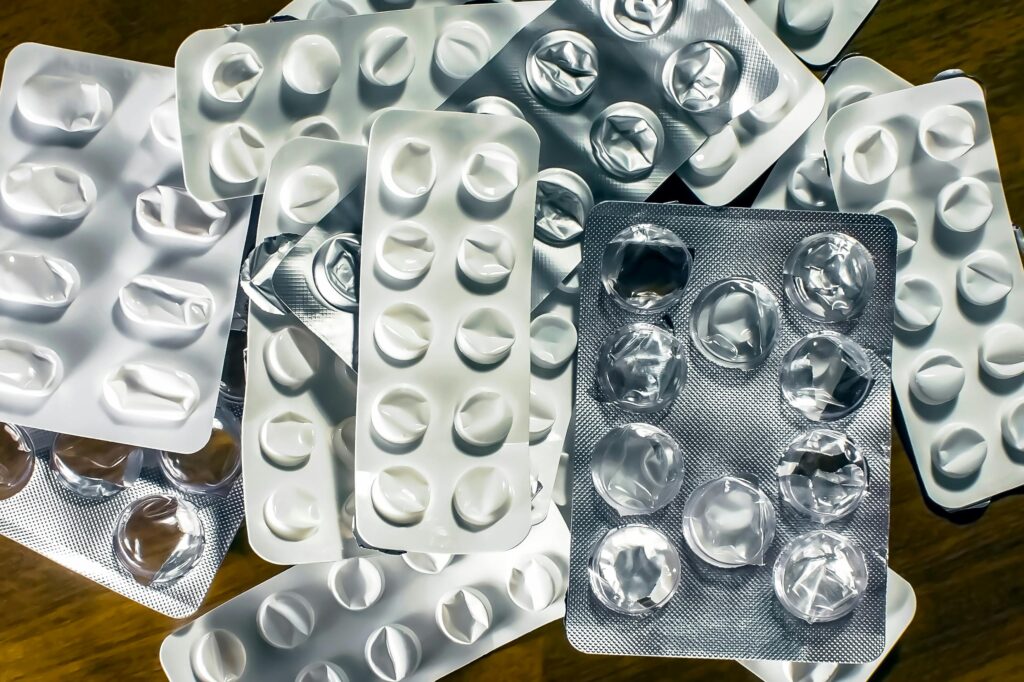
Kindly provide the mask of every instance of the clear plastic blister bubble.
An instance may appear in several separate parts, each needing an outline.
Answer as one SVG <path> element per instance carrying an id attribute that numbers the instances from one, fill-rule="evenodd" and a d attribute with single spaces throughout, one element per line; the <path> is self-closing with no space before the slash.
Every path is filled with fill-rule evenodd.
<path id="1" fill-rule="evenodd" d="M 805 238 L 795 246 L 786 262 L 784 280 L 787 297 L 800 312 L 812 318 L 825 322 L 842 322 L 857 316 L 863 309 L 872 294 L 875 282 L 875 267 L 870 253 L 853 238 L 841 233 L 824 233 Z"/>
<path id="2" fill-rule="evenodd" d="M 590 586 L 597 598 L 609 609 L 627 615 L 643 615 L 664 606 L 675 594 L 679 584 L 681 561 L 677 550 L 670 540 L 658 530 L 645 525 L 635 524 L 612 529 L 594 546 L 589 562 Z"/>
<path id="3" fill-rule="evenodd" d="M 705 288 L 694 301 L 690 317 L 690 336 L 695 347 L 709 360 L 728 368 L 749 369 L 762 363 L 774 347 L 779 321 L 779 308 L 777 299 L 765 286 L 755 281 L 743 278 L 721 280 Z"/>
<path id="4" fill-rule="evenodd" d="M 28 483 L 33 473 L 35 466 L 34 448 L 30 437 L 24 430 L 17 426 L 3 423 L 0 435 L 0 501 L 9 498 L 20 492 Z"/>
<path id="5" fill-rule="evenodd" d="M 755 482 L 731 475 L 707 483 L 693 491 L 687 500 L 683 513 L 683 533 L 687 543 L 693 553 L 711 565 L 721 568 L 734 568 L 742 566 L 763 565 L 765 556 L 775 536 L 776 514 L 773 504 Z"/>
<path id="6" fill-rule="evenodd" d="M 166 495 L 154 495 L 136 500 L 121 512 L 114 533 L 114 553 L 123 568 L 138 582 L 144 585 L 159 585 L 173 582 L 189 571 L 199 559 L 204 549 L 206 539 L 202 523 L 192 504 L 184 500 Z"/>
<path id="7" fill-rule="evenodd" d="M 143 464 L 144 451 L 133 446 L 111 443 L 58 433 L 51 449 L 50 464 L 57 480 L 71 491 L 84 497 L 106 497 L 114 495 L 135 484 L 140 475 Z"/>
<path id="8" fill-rule="evenodd" d="M 683 390 L 687 374 L 687 361 L 683 343 L 665 328 L 646 323 L 634 323 L 613 333 L 604 341 L 599 352 L 597 378 L 604 398 L 621 408 L 637 412 L 652 412 L 662 409 L 676 399 Z"/>
<path id="9" fill-rule="evenodd" d="M 591 458 L 591 468 L 594 486 L 603 499 L 621 515 L 647 514 L 662 508 L 675 498 L 683 481 L 685 466 L 684 452 L 673 438 L 657 427 L 641 423 L 632 423 L 609 431 L 597 444 Z"/>
<path id="10" fill-rule="evenodd" d="M 845 517 L 855 510 L 868 486 L 868 471 L 864 456 L 850 438 L 840 432 L 824 429 L 816 429 L 800 435 L 789 444 L 781 456 L 777 470 L 781 497 L 791 508 L 817 522 L 826 523 Z"/>
<path id="11" fill-rule="evenodd" d="M 823 530 L 810 532 L 795 538 L 780 552 L 774 567 L 774 581 L 775 591 L 782 605 L 794 615 L 810 623 L 820 623 L 836 620 L 850 614 L 863 598 L 868 582 L 868 569 L 862 550 L 838 533 Z"/>
<path id="12" fill-rule="evenodd" d="M 850 338 L 832 331 L 823 331 L 810 334 L 796 342 L 786 353 L 782 360 L 779 379 L 783 397 L 795 409 L 813 421 L 832 421 L 846 417 L 863 403 L 874 383 L 874 375 L 871 363 L 863 349 Z"/>
<path id="13" fill-rule="evenodd" d="M 607 245 L 601 263 L 601 277 L 605 289 L 621 306 L 646 312 L 653 312 L 668 309 L 679 301 L 684 294 L 692 266 L 692 255 L 686 244 L 675 234 L 654 224 L 637 224 L 630 227 L 615 236 Z"/>

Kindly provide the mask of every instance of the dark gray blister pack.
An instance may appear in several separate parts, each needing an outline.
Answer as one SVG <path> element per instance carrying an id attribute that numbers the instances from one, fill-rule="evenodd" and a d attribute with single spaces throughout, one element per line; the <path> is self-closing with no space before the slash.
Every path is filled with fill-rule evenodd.
<path id="1" fill-rule="evenodd" d="M 881 216 L 607 202 L 595 208 L 587 222 L 580 276 L 581 299 L 572 488 L 572 540 L 566 628 L 569 641 L 580 651 L 605 654 L 817 661 L 865 662 L 878 658 L 884 645 L 886 573 L 890 490 L 890 384 L 896 232 L 891 222 Z M 773 593 L 773 565 L 783 547 L 795 537 L 823 526 L 796 514 L 780 497 L 776 471 L 780 456 L 795 437 L 817 427 L 846 433 L 864 453 L 869 474 L 867 488 L 854 512 L 824 527 L 850 540 L 863 551 L 869 572 L 863 598 L 851 614 L 830 622 L 809 624 L 788 613 Z M 684 504 L 696 488 L 727 473 L 754 479 L 775 509 L 778 526 L 761 565 L 724 569 L 704 562 L 691 550 L 682 533 Z M 657 425 L 683 447 L 686 467 L 678 496 L 654 513 L 621 517 L 595 490 L 590 463 L 596 444 L 613 427 L 635 422 Z M 611 528 L 641 523 L 663 532 L 679 552 L 681 564 L 679 588 L 663 606 L 642 616 L 622 615 L 605 607 L 592 591 L 588 566 L 594 547 Z M 804 237 L 827 232 L 843 233 L 859 241 L 871 255 L 876 273 L 874 289 L 861 313 L 851 321 L 829 324 L 801 315 L 783 290 L 783 270 L 790 252 Z M 689 373 L 681 393 L 667 408 L 651 413 L 628 412 L 607 401 L 596 379 L 599 351 L 608 335 L 633 322 L 647 322 L 667 328 L 685 345 Z M 727 369 L 701 355 L 689 336 L 690 313 L 695 300 L 709 285 L 731 277 L 745 277 L 764 285 L 779 302 L 777 340 L 763 363 L 749 370 Z M 786 352 L 807 333 L 834 330 L 854 340 L 867 353 L 874 379 L 861 406 L 840 420 L 813 422 L 788 404 L 780 394 L 780 365 Z M 681 299 L 665 311 L 647 314 L 624 309 L 604 289 L 601 274 L 602 258 L 609 241 L 626 228 L 646 222 L 666 228 L 687 243 L 693 258 L 689 280 Z"/>

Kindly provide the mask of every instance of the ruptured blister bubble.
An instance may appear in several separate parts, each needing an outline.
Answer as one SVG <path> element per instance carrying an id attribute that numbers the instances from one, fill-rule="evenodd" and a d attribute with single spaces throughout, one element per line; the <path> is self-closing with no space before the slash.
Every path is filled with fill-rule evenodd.
<path id="1" fill-rule="evenodd" d="M 19 427 L 5 423 L 0 423 L 0 501 L 12 497 L 23 489 L 31 479 L 35 463 L 33 443 L 27 433 Z"/>
<path id="2" fill-rule="evenodd" d="M 586 218 L 594 204 L 593 195 L 585 181 L 577 174 L 569 170 L 557 168 L 549 168 L 540 172 L 537 178 L 535 221 L 535 236 L 548 243 L 558 246 L 566 245 L 577 240 L 582 236 Z"/>
<path id="3" fill-rule="evenodd" d="M 857 508 L 868 485 L 867 463 L 862 453 L 848 436 L 837 431 L 817 429 L 802 434 L 792 441 L 781 456 L 777 470 L 781 497 L 789 506 L 818 523 L 828 523 L 847 516 Z"/>
<path id="4" fill-rule="evenodd" d="M 860 242 L 846 234 L 829 232 L 809 236 L 800 241 L 791 251 L 784 267 L 784 284 L 787 297 L 801 313 L 822 322 L 839 322 L 851 319 L 862 312 L 874 290 L 876 275 L 873 257 Z"/>
<path id="5" fill-rule="evenodd" d="M 591 150 L 595 160 L 603 170 L 614 177 L 627 182 L 637 180 L 650 174 L 658 160 L 663 146 L 665 136 L 663 127 L 656 114 L 642 105 L 631 102 L 619 102 L 609 106 L 596 117 L 590 133 Z"/>
<path id="6" fill-rule="evenodd" d="M 53 443 L 50 459 L 50 466 L 59 482 L 72 492 L 85 497 L 95 498 L 112 496 L 135 484 L 141 472 L 144 456 L 143 450 L 134 446 L 118 444 L 66 434 L 58 434 Z"/>
<path id="7" fill-rule="evenodd" d="M 736 58 L 726 46 L 716 42 L 700 41 L 686 46 L 672 54 L 666 62 L 662 75 L 662 85 L 669 98 L 683 110 L 692 113 L 702 113 L 719 107 L 727 103 L 737 88 L 740 72 Z"/>
<path id="8" fill-rule="evenodd" d="M 662 532 L 639 523 L 611 529 L 596 545 L 590 557 L 588 568 L 591 588 L 597 598 L 609 609 L 627 615 L 641 615 L 649 613 L 665 605 L 675 594 L 680 581 L 681 563 L 677 549 Z"/>
<path id="9" fill-rule="evenodd" d="M 601 278 L 604 289 L 615 301 L 627 309 L 643 312 L 653 312 L 669 308 L 681 299 L 689 280 L 692 266 L 692 255 L 688 245 L 674 233 L 655 224 L 638 224 L 625 229 L 614 237 L 605 248 L 601 264 Z"/>
<path id="10" fill-rule="evenodd" d="M 724 476 L 699 487 L 689 496 L 683 512 L 683 534 L 690 549 L 705 562 L 721 568 L 733 568 L 750 565 L 763 565 L 765 556 L 774 538 L 776 526 L 776 513 L 771 501 L 755 484 L 745 479 L 733 476 Z"/>
<path id="11" fill-rule="evenodd" d="M 780 383 L 783 396 L 790 405 L 813 421 L 830 421 L 844 418 L 858 408 L 866 398 L 874 382 L 873 372 L 870 361 L 861 347 L 851 339 L 835 332 L 823 331 L 810 334 L 795 343 L 783 357 L 780 370 Z"/>
<path id="12" fill-rule="evenodd" d="M 197 494 L 225 494 L 231 487 L 241 470 L 240 448 L 234 436 L 224 429 L 216 419 L 209 440 L 198 452 L 187 454 L 174 453 L 165 451 L 160 453 L 160 466 L 165 477 L 175 488 L 184 493 Z"/>
<path id="13" fill-rule="evenodd" d="M 358 283 L 360 248 L 358 237 L 350 232 L 332 236 L 319 247 L 314 257 L 312 267 L 313 281 L 317 292 L 332 306 L 341 310 L 353 310 L 358 304 L 357 287 Z"/>
<path id="14" fill-rule="evenodd" d="M 219 47 L 210 54 L 203 66 L 202 73 L 203 86 L 209 95 L 222 102 L 235 104 L 245 101 L 250 96 L 261 79 L 264 71 L 263 64 L 251 47 L 238 42 L 232 42 Z"/>
<path id="15" fill-rule="evenodd" d="M 690 317 L 690 335 L 695 347 L 708 359 L 724 367 L 738 369 L 750 369 L 764 362 L 774 346 L 779 325 L 779 308 L 777 299 L 763 284 L 744 278 L 735 278 L 720 281 L 710 285 L 702 291 L 693 304 Z"/>
<path id="16" fill-rule="evenodd" d="M 823 155 L 813 155 L 802 160 L 793 171 L 787 185 L 788 196 L 801 208 L 812 210 L 822 210 L 835 203 L 835 196 L 825 159 Z"/>
<path id="17" fill-rule="evenodd" d="M 601 16 L 607 26 L 623 38 L 634 41 L 645 41 L 660 35 L 671 26 L 677 15 L 681 0 L 601 0 L 600 5 Z"/>
<path id="18" fill-rule="evenodd" d="M 598 355 L 597 379 L 605 398 L 621 408 L 637 412 L 652 412 L 667 406 L 680 394 L 686 381 L 687 365 L 683 343 L 664 328 L 644 323 L 633 323 L 611 334 L 602 345 Z"/>
<path id="19" fill-rule="evenodd" d="M 796 537 L 779 554 L 774 567 L 774 589 L 779 600 L 790 613 L 812 624 L 833 621 L 850 614 L 861 601 L 868 585 L 868 569 L 862 551 L 843 536 L 830 531 L 818 530 Z"/>
<path id="20" fill-rule="evenodd" d="M 596 48 L 590 40 L 577 32 L 558 30 L 547 34 L 538 39 L 530 49 L 526 58 L 526 79 L 529 86 L 539 98 L 551 105 L 558 106 L 571 106 L 585 99 L 596 86 L 598 75 L 598 57 Z"/>
<path id="21" fill-rule="evenodd" d="M 165 495 L 153 495 L 135 500 L 121 512 L 117 522 L 114 539 L 114 553 L 122 567 L 140 584 L 150 586 L 166 585 L 184 576 L 200 559 L 205 545 L 205 537 L 202 523 L 194 507 L 186 501 Z"/>
<path id="22" fill-rule="evenodd" d="M 491 627 L 493 616 L 491 604 L 483 593 L 473 587 L 463 587 L 444 595 L 438 603 L 435 612 L 435 621 L 445 636 L 456 644 L 469 645 L 479 640 Z"/>
<path id="23" fill-rule="evenodd" d="M 685 466 L 683 449 L 669 434 L 655 426 L 642 423 L 634 423 L 618 427 L 605 434 L 594 447 L 591 457 L 591 472 L 595 488 L 602 498 L 622 516 L 651 513 L 664 507 L 676 497 L 684 479 Z"/>

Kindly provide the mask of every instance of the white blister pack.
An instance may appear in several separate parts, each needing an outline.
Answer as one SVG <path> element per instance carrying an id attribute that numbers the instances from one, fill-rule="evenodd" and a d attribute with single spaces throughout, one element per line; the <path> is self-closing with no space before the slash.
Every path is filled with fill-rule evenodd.
<path id="1" fill-rule="evenodd" d="M 437 680 L 516 638 L 563 616 L 569 534 L 561 515 L 553 510 L 518 547 L 506 552 L 459 556 L 439 554 L 409 554 L 398 556 L 370 552 L 335 563 L 293 567 L 219 607 L 165 638 L 159 655 L 170 682 L 207 682 L 211 680 L 332 680 L 341 682 L 379 679 L 393 682 Z"/>
<path id="2" fill-rule="evenodd" d="M 356 524 L 359 537 L 369 545 L 390 549 L 459 553 L 508 550 L 525 537 L 530 525 L 529 445 L 530 331 L 529 295 L 539 138 L 530 125 L 515 117 L 443 112 L 393 111 L 382 114 L 373 127 L 368 151 L 361 264 L 356 446 Z M 546 360 L 554 350 L 539 351 Z M 562 335 L 552 344 L 561 350 Z"/>
<path id="3" fill-rule="evenodd" d="M 174 78 L 172 69 L 34 44 L 15 47 L 6 61 L 0 98 L 0 218 L 0 418 L 31 427 L 176 452 L 195 452 L 208 440 L 218 396 L 218 384 L 237 286 L 237 272 L 249 217 L 250 200 L 215 203 L 200 202 L 184 190 L 174 102 Z"/>
<path id="4" fill-rule="evenodd" d="M 826 152 L 840 210 L 882 213 L 893 221 L 900 233 L 893 356 L 893 385 L 900 404 L 908 444 L 928 496 L 945 509 L 962 509 L 982 502 L 1024 483 L 1024 304 L 1024 273 L 1003 190 L 982 88 L 969 78 L 951 78 L 893 93 L 839 110 L 825 129 Z"/>
<path id="5" fill-rule="evenodd" d="M 825 102 L 824 88 L 819 80 L 753 12 L 744 0 L 724 0 L 761 44 L 780 72 L 778 84 L 773 93 L 731 121 L 725 128 L 709 137 L 678 171 L 678 175 L 702 202 L 711 205 L 724 205 L 729 203 L 779 159 L 813 123 L 822 110 Z"/>
<path id="6" fill-rule="evenodd" d="M 464 4 L 465 0 L 294 0 L 277 12 L 275 17 L 290 17 L 300 20 L 312 20 L 337 18 L 374 13 L 389 10 L 455 5 Z"/>
<path id="7" fill-rule="evenodd" d="M 873 11 L 879 0 L 748 0 L 749 6 L 799 57 L 812 66 L 821 67 L 830 64 L 849 42 Z"/>
<path id="8" fill-rule="evenodd" d="M 279 565 L 334 560 L 346 554 L 345 543 L 351 541 L 342 510 L 352 490 L 352 443 L 355 384 L 351 371 L 273 297 L 273 288 L 265 289 L 270 276 L 253 263 L 259 260 L 250 255 L 245 279 L 250 297 L 246 402 L 242 423 L 242 454 L 245 471 L 245 501 L 248 537 L 253 549 L 263 558 Z M 269 260 L 286 251 L 296 238 L 320 222 L 339 200 L 361 184 L 365 165 L 366 147 L 335 142 L 326 147 L 321 140 L 307 138 L 290 141 L 273 160 L 257 231 L 257 251 L 265 247 L 268 237 L 280 240 L 276 252 L 265 253 Z M 333 188 L 326 203 L 310 204 L 294 194 L 298 184 L 303 190 L 322 189 L 325 184 Z M 315 169 L 314 183 L 306 169 Z"/>
<path id="9" fill-rule="evenodd" d="M 385 108 L 434 109 L 519 30 L 551 5 L 549 1 L 524 3 L 414 9 L 315 21 L 294 21 L 204 30 L 191 35 L 179 48 L 175 62 L 186 184 L 195 195 L 210 200 L 262 193 L 268 164 L 283 143 L 300 136 L 314 136 L 364 145 L 375 114 Z"/>
<path id="10" fill-rule="evenodd" d="M 916 612 L 916 596 L 910 583 L 889 568 L 887 572 L 885 649 L 882 655 L 873 662 L 864 664 L 815 663 L 802 662 L 745 660 L 738 663 L 765 682 L 867 682 L 894 647 L 913 619 Z"/>
<path id="11" fill-rule="evenodd" d="M 824 132 L 828 119 L 844 106 L 881 94 L 885 94 L 911 87 L 909 83 L 870 58 L 855 55 L 843 59 L 830 70 L 825 79 L 826 106 L 811 126 L 780 158 L 766 180 L 753 204 L 757 208 L 836 211 L 835 195 L 824 159 Z"/>

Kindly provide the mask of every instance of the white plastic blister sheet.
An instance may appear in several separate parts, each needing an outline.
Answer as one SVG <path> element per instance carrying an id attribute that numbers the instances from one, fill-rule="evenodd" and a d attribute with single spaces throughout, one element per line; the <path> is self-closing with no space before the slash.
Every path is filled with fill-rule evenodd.
<path id="1" fill-rule="evenodd" d="M 177 91 L 187 187 L 197 196 L 211 200 L 262 193 L 268 164 L 283 143 L 298 136 L 313 136 L 364 145 L 375 114 L 385 108 L 434 109 L 513 35 L 551 5 L 548 1 L 524 3 L 414 9 L 314 21 L 295 21 L 205 30 L 191 35 L 180 47 L 176 57 Z"/>
<path id="2" fill-rule="evenodd" d="M 401 680 L 425 682 L 438 679 L 537 628 L 563 616 L 569 534 L 561 515 L 553 509 L 519 546 L 506 552 L 459 556 L 432 554 L 386 555 L 370 551 L 338 562 L 293 567 L 226 603 L 165 638 L 160 653 L 162 666 L 171 682 L 203 682 L 216 679 L 333 680 Z"/>
<path id="3" fill-rule="evenodd" d="M 748 4 L 767 26 L 771 27 L 798 56 L 812 66 L 819 67 L 829 64 L 839 55 L 873 11 L 879 0 L 748 0 Z"/>
<path id="4" fill-rule="evenodd" d="M 826 149 L 840 210 L 879 212 L 891 218 L 900 232 L 896 299 L 893 380 L 911 450 L 927 495 L 943 508 L 960 510 L 1024 484 L 1024 306 L 1024 273 L 1003 190 L 981 85 L 968 78 L 951 78 L 886 95 L 842 109 L 830 121 L 825 131 Z"/>
<path id="5" fill-rule="evenodd" d="M 763 47 L 779 70 L 779 82 L 774 92 L 734 119 L 724 128 L 707 139 L 679 170 L 678 175 L 704 204 L 727 205 L 793 146 L 794 142 L 812 125 L 822 110 L 825 102 L 824 88 L 820 81 L 752 11 L 745 0 L 725 0 Z"/>
<path id="6" fill-rule="evenodd" d="M 0 318 L 4 319 L 0 342 L 0 418 L 32 427 L 175 452 L 193 452 L 207 442 L 218 397 L 218 385 L 237 286 L 237 273 L 249 218 L 250 200 L 210 203 L 197 200 L 184 190 L 175 114 L 173 69 L 33 44 L 24 44 L 13 50 L 6 62 L 0 94 L 0 135 L 6 141 L 0 150 Z"/>
<path id="7" fill-rule="evenodd" d="M 529 125 L 514 117 L 394 110 L 380 116 L 371 133 L 364 207 L 363 251 L 360 274 L 359 373 L 356 442 L 356 512 L 358 536 L 369 545 L 389 549 L 456 552 L 499 551 L 517 545 L 530 526 L 529 444 L 530 330 L 529 302 L 533 214 L 540 140 Z"/>

